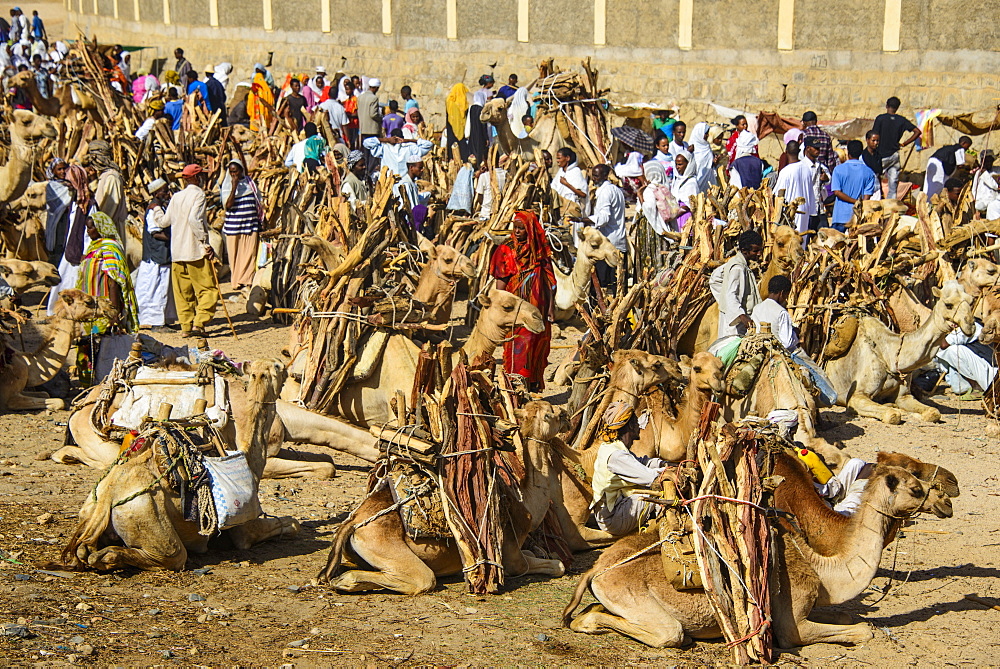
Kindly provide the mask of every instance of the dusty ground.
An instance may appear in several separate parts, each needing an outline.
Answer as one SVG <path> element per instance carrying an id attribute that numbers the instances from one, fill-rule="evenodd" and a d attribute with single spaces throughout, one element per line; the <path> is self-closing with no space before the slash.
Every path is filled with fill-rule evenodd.
<path id="1" fill-rule="evenodd" d="M 503 596 L 478 597 L 467 594 L 462 582 L 451 579 L 432 594 L 413 598 L 387 594 L 345 595 L 307 585 L 325 563 L 331 532 L 363 494 L 367 469 L 363 463 L 338 454 L 339 478 L 323 482 L 263 482 L 261 494 L 266 513 L 297 516 L 304 528 L 297 538 L 270 542 L 240 553 L 220 541 L 207 555 L 191 557 L 185 573 L 45 574 L 30 565 L 56 558 L 83 499 L 100 475 L 96 470 L 36 460 L 37 455 L 61 445 L 67 413 L 8 415 L 0 416 L 0 546 L 0 623 L 27 623 L 33 638 L 0 638 L 0 659 L 5 664 L 75 661 L 86 664 L 357 664 L 524 664 L 721 663 L 729 657 L 721 642 L 700 642 L 686 650 L 652 650 L 617 635 L 587 637 L 559 628 L 559 614 L 575 586 L 577 574 L 591 566 L 597 554 L 579 554 L 571 574 L 559 579 L 516 578 Z M 875 640 L 857 647 L 818 645 L 782 653 L 780 662 L 802 664 L 993 664 L 1000 641 L 1000 613 L 964 599 L 971 592 L 1000 603 L 997 562 L 1000 534 L 996 463 L 997 441 L 984 436 L 985 420 L 977 403 L 940 399 L 945 416 L 941 424 L 885 426 L 864 418 L 847 421 L 841 411 L 825 412 L 828 438 L 842 440 L 851 453 L 871 457 L 878 449 L 896 449 L 949 468 L 959 476 L 963 491 L 951 520 L 923 517 L 883 554 L 883 568 L 865 595 L 841 608 L 877 626 Z M 233 341 L 220 317 L 210 332 L 212 344 L 241 359 L 278 351 L 285 342 L 285 330 L 260 326 L 237 314 L 238 341 Z M 161 338 L 178 345 L 176 334 Z"/>

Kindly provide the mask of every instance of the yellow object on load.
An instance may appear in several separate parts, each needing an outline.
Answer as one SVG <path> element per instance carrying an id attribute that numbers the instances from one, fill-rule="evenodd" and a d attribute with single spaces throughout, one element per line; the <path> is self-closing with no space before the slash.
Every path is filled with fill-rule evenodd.
<path id="1" fill-rule="evenodd" d="M 448 123 L 457 141 L 465 138 L 465 129 L 466 115 L 468 108 L 468 98 L 469 90 L 464 84 L 458 83 L 453 86 L 446 99 L 446 110 Z"/>
<path id="2" fill-rule="evenodd" d="M 833 473 L 827 467 L 816 453 L 807 449 L 797 447 L 796 452 L 799 458 L 804 461 L 811 471 L 816 481 L 820 484 L 825 484 L 833 477 Z"/>

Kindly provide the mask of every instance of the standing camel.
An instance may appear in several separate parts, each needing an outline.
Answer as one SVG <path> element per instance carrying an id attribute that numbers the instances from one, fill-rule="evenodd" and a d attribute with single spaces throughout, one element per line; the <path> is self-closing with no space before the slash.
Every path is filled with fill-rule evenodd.
<path id="1" fill-rule="evenodd" d="M 53 139 L 57 136 L 55 128 L 48 119 L 25 110 L 14 110 L 12 121 L 9 125 L 10 135 L 10 148 L 7 161 L 0 169 L 0 205 L 11 203 L 21 197 L 27 189 L 30 181 L 38 147 L 45 138 Z"/>

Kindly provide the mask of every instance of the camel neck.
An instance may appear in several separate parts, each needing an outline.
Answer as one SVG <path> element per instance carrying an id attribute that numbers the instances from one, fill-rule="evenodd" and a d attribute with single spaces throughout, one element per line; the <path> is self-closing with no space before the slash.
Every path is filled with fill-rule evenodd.
<path id="1" fill-rule="evenodd" d="M 914 370 L 930 362 L 936 351 L 942 337 L 950 331 L 951 327 L 935 309 L 915 331 L 902 335 L 899 348 L 895 362 L 895 371 L 906 373 Z"/>
<path id="2" fill-rule="evenodd" d="M 33 355 L 24 354 L 28 365 L 28 374 L 27 387 L 36 387 L 53 379 L 65 363 L 73 340 L 75 322 L 69 319 L 54 314 L 50 319 L 50 324 L 46 339 Z"/>
<path id="3" fill-rule="evenodd" d="M 572 286 L 583 295 L 587 293 L 590 283 L 592 273 L 595 263 L 584 252 L 579 252 L 575 261 L 570 275 Z"/>
<path id="4" fill-rule="evenodd" d="M 266 454 L 268 435 L 276 413 L 275 398 L 264 389 L 254 387 L 251 381 L 247 388 L 247 410 L 237 417 L 237 432 L 239 436 L 236 448 L 244 454 L 255 481 L 259 481 L 263 473 L 266 462 Z"/>
<path id="5" fill-rule="evenodd" d="M 467 359 L 472 362 L 484 356 L 491 356 L 499 345 L 506 339 L 506 335 L 498 326 L 491 322 L 487 322 L 487 313 L 483 312 L 480 316 L 468 339 L 461 349 L 465 354 Z"/>
<path id="6" fill-rule="evenodd" d="M 440 274 L 434 260 L 426 265 L 422 271 L 412 299 L 425 305 L 431 309 L 433 319 L 440 314 L 436 313 L 447 305 L 449 315 L 457 281 L 452 281 Z"/>

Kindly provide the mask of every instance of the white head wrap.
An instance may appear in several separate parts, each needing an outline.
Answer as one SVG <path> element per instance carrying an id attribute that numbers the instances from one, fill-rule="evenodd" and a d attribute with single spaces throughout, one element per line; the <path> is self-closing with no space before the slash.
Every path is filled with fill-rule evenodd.
<path id="1" fill-rule="evenodd" d="M 627 155 L 626 163 L 615 166 L 615 173 L 619 178 L 632 177 L 637 177 L 642 176 L 643 172 L 642 165 L 642 153 L 632 151 Z"/>
<path id="2" fill-rule="evenodd" d="M 799 419 L 797 411 L 789 409 L 778 409 L 769 413 L 767 417 L 768 421 L 774 424 L 779 428 L 782 437 L 791 440 L 798 426 Z"/>
<path id="3" fill-rule="evenodd" d="M 644 174 L 648 182 L 652 185 L 667 185 L 666 173 L 664 165 L 661 161 L 652 160 L 647 162 L 643 166 Z"/>
<path id="4" fill-rule="evenodd" d="M 759 142 L 757 136 L 748 130 L 744 130 L 738 135 L 736 143 L 735 158 L 738 159 L 742 157 L 752 155 Z"/>

